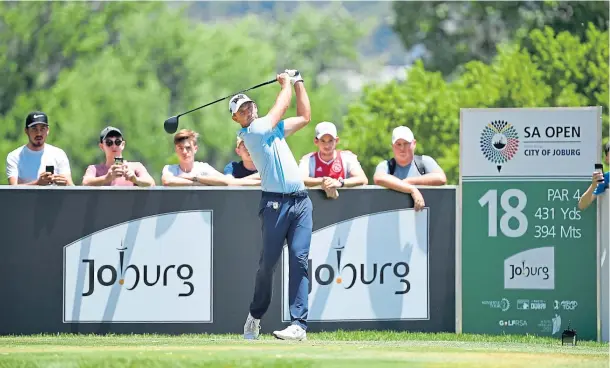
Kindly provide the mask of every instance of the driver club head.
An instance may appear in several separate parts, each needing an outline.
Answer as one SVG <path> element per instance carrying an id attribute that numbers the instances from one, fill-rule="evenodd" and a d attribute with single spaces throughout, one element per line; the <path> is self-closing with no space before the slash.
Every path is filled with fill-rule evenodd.
<path id="1" fill-rule="evenodd" d="M 172 134 L 176 132 L 178 128 L 179 120 L 178 122 L 179 118 L 178 116 L 173 116 L 164 121 L 164 129 L 167 133 Z"/>

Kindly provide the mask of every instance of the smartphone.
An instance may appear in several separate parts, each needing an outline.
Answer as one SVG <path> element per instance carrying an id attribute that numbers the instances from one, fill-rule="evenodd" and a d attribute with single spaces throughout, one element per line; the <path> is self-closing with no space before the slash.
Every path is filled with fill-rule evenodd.
<path id="1" fill-rule="evenodd" d="M 599 163 L 596 163 L 595 166 L 595 171 L 599 171 L 603 176 L 603 165 Z M 598 182 L 603 182 L 604 180 L 602 175 L 602 179 L 599 179 Z"/>
<path id="2" fill-rule="evenodd" d="M 54 174 L 54 166 L 52 165 L 47 165 L 45 169 L 45 173 L 46 172 L 53 174 Z"/>
<path id="3" fill-rule="evenodd" d="M 123 163 L 123 158 L 121 157 L 115 157 L 115 161 L 114 159 L 115 164 L 120 165 L 124 164 Z"/>

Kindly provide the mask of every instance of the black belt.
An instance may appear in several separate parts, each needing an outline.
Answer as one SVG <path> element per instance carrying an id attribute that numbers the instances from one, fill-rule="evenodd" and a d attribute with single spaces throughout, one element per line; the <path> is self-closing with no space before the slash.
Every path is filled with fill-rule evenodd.
<path id="1" fill-rule="evenodd" d="M 290 193 L 281 193 L 262 191 L 263 196 L 268 196 L 282 198 L 291 198 L 289 197 L 296 198 L 303 198 L 308 197 L 308 194 L 307 190 L 300 190 L 302 191 L 298 191 Z"/>

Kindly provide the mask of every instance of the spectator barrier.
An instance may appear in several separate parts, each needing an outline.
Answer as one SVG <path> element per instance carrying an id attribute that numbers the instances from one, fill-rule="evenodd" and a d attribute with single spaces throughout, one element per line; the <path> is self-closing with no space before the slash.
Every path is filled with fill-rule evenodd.
<path id="1" fill-rule="evenodd" d="M 2 186 L 0 190 L 0 201 L 3 205 L 2 242 L 0 249 L 0 293 L 3 302 L 0 317 L 0 334 L 67 333 L 242 333 L 252 294 L 261 245 L 260 224 L 257 214 L 261 188 L 162 188 L 14 187 Z M 310 257 L 310 331 L 345 329 L 387 329 L 433 332 L 455 332 L 455 300 L 456 187 L 421 188 L 427 206 L 422 212 L 414 212 L 411 196 L 372 186 L 342 190 L 338 200 L 327 200 L 322 190 L 309 190 L 314 206 L 314 225 Z M 287 306 L 286 266 L 281 258 L 274 279 L 274 296 L 262 323 L 263 332 L 268 333 L 283 326 L 288 318 Z"/>

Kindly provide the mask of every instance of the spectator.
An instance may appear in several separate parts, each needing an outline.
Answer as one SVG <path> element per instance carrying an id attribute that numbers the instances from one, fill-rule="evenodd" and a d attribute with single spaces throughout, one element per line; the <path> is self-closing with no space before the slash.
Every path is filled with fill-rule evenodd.
<path id="1" fill-rule="evenodd" d="M 236 143 L 236 147 L 235 151 L 238 156 L 242 159 L 240 162 L 233 161 L 226 165 L 224 169 L 224 174 L 230 177 L 238 179 L 243 178 L 260 178 L 260 176 L 245 145 L 240 137 L 237 137 Z"/>
<path id="2" fill-rule="evenodd" d="M 191 130 L 183 129 L 174 135 L 174 141 L 175 151 L 178 157 L 179 164 L 167 165 L 163 168 L 162 179 L 163 186 L 181 186 L 204 185 L 216 186 L 239 185 L 257 185 L 260 181 L 252 179 L 236 179 L 224 175 L 207 163 L 195 161 L 195 156 L 199 147 L 197 145 L 198 133 Z"/>
<path id="3" fill-rule="evenodd" d="M 361 167 L 356 155 L 349 151 L 337 150 L 336 147 L 339 142 L 336 126 L 330 122 L 322 122 L 316 125 L 315 130 L 314 144 L 318 147 L 318 151 L 307 154 L 302 157 L 300 161 L 299 167 L 304 177 L 304 182 L 307 187 L 321 186 L 330 198 L 336 198 L 338 194 L 337 189 L 344 187 L 353 187 L 368 184 L 368 179 Z"/>
<path id="4" fill-rule="evenodd" d="M 393 130 L 392 139 L 393 158 L 381 162 L 377 165 L 374 176 L 374 184 L 405 193 L 411 194 L 417 211 L 421 210 L 425 205 L 423 197 L 415 185 L 440 186 L 446 184 L 446 176 L 442 169 L 432 157 L 415 155 L 416 141 L 412 132 L 407 126 L 399 126 Z"/>
<path id="5" fill-rule="evenodd" d="M 28 143 L 14 150 L 7 155 L 6 164 L 6 169 L 9 185 L 36 185 L 45 186 L 49 185 L 68 186 L 74 186 L 71 174 L 71 170 L 68 157 L 63 150 L 46 142 L 49 131 L 49 127 L 48 116 L 44 113 L 39 111 L 35 111 L 28 114 L 25 120 L 25 133 L 28 138 Z"/>
<path id="6" fill-rule="evenodd" d="M 578 209 L 583 210 L 590 206 L 595 199 L 599 196 L 605 193 L 609 186 L 610 178 L 609 172 L 603 173 L 595 171 L 592 176 L 592 181 L 589 187 L 585 193 L 581 197 L 578 204 Z M 608 165 L 610 163 L 609 159 L 610 141 L 604 147 L 605 160 Z"/>
<path id="7" fill-rule="evenodd" d="M 120 130 L 114 127 L 108 126 L 101 131 L 99 147 L 105 153 L 105 162 L 101 164 L 89 165 L 86 170 L 82 182 L 84 186 L 134 186 L 145 187 L 154 186 L 155 182 L 142 163 L 138 162 L 131 162 L 123 161 L 123 153 L 126 143 Z"/>

